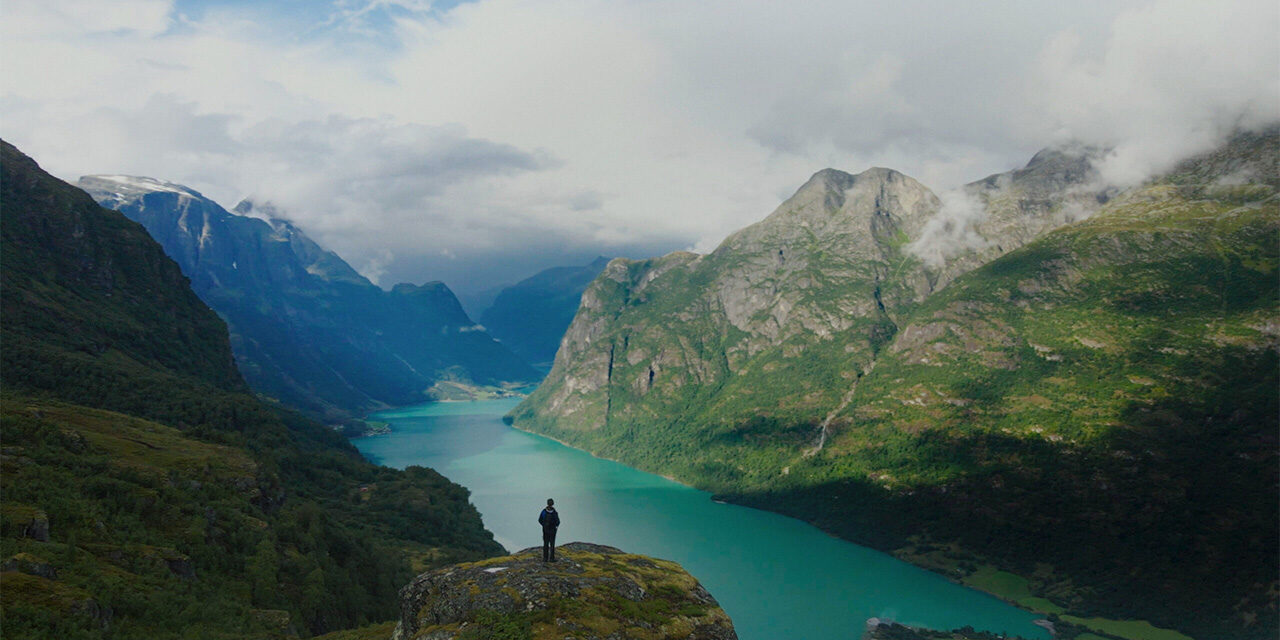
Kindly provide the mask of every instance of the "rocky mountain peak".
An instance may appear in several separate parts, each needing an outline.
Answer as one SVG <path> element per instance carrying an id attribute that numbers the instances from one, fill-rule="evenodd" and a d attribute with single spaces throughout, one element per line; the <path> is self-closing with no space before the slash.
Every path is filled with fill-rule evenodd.
<path id="1" fill-rule="evenodd" d="M 1024 167 L 986 177 L 948 195 L 947 207 L 917 235 L 909 249 L 932 268 L 932 288 L 940 289 L 957 276 L 1013 250 L 1054 229 L 1089 217 L 1117 193 L 1100 178 L 1097 166 L 1107 150 L 1078 143 L 1066 143 L 1045 148 L 1036 153 Z"/>
<path id="2" fill-rule="evenodd" d="M 1023 168 L 989 176 L 970 185 L 970 189 L 1003 190 L 1015 186 L 1024 192 L 1040 196 L 1049 196 L 1071 187 L 1087 184 L 1098 180 L 1097 164 L 1106 153 L 1105 149 L 1073 142 L 1044 148 L 1037 152 Z"/>
<path id="3" fill-rule="evenodd" d="M 817 203 L 829 213 L 837 213 L 844 209 L 851 190 L 863 191 L 908 189 L 925 188 L 920 183 L 896 170 L 882 167 L 873 167 L 855 175 L 832 168 L 827 168 L 817 172 L 790 198 L 781 205 L 775 213 L 791 210 L 801 210 Z"/>
<path id="4" fill-rule="evenodd" d="M 1068 142 L 1043 148 L 1033 155 L 1023 170 L 1025 171 L 1045 167 L 1085 164 L 1095 162 L 1107 151 L 1103 148 L 1084 144 L 1079 142 Z"/>
<path id="5" fill-rule="evenodd" d="M 838 169 L 828 167 L 814 173 L 800 188 L 796 193 L 821 189 L 842 191 L 848 188 L 856 179 L 854 175 Z"/>
<path id="6" fill-rule="evenodd" d="M 938 198 L 923 184 L 896 170 L 874 166 L 856 175 L 829 168 L 816 173 L 789 198 L 764 220 L 729 236 L 715 253 L 749 251 L 754 247 L 771 247 L 775 252 L 778 246 L 803 241 L 850 237 L 855 244 L 865 244 L 872 241 L 873 236 L 892 227 L 894 234 L 900 231 L 909 235 L 919 230 L 925 222 L 941 206 Z"/>

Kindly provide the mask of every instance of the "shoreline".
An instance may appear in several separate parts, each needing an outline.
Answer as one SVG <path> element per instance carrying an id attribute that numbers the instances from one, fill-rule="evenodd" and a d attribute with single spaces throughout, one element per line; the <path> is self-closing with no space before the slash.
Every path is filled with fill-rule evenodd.
<path id="1" fill-rule="evenodd" d="M 807 520 L 775 510 L 737 502 L 694 485 L 689 484 L 669 474 L 646 470 L 574 445 L 557 437 L 517 426 L 502 419 L 503 415 L 495 414 L 494 418 L 502 422 L 504 426 L 520 432 L 555 442 L 567 448 L 587 454 L 596 459 L 616 463 L 633 470 L 657 476 L 683 487 L 709 494 L 710 500 L 716 504 L 723 504 L 754 509 L 803 523 L 834 539 L 882 553 L 906 564 L 946 579 L 950 583 L 990 596 L 1022 611 L 1040 617 L 1032 623 L 1040 628 L 1052 633 L 1047 624 L 1053 624 L 1047 613 L 1025 606 L 1006 594 L 987 589 L 966 582 L 962 579 L 923 563 L 914 562 L 909 558 L 894 553 L 895 549 L 883 549 L 848 539 Z M 1098 630 L 1086 624 L 1080 626 L 1091 631 Z M 404 410 L 410 407 L 400 407 L 386 411 Z M 456 400 L 452 402 L 473 402 L 477 400 Z M 1073 623 L 1084 618 L 1072 616 Z M 994 565 L 986 565 L 998 570 Z M 1170 629 L 1174 634 L 1179 632 Z"/>
<path id="2" fill-rule="evenodd" d="M 600 455 L 594 452 L 574 445 L 557 437 L 523 428 L 507 422 L 504 415 L 496 416 L 505 426 L 516 431 L 552 441 L 566 447 L 589 455 L 594 458 L 619 464 L 633 470 L 657 476 L 686 488 L 708 493 L 713 503 L 753 509 L 798 521 L 813 527 L 824 534 L 832 538 L 887 554 L 903 562 L 941 576 L 952 582 L 996 597 L 1018 608 L 1031 613 L 1041 614 L 1002 597 L 998 594 L 967 584 L 947 574 L 924 565 L 894 555 L 891 550 L 878 549 L 846 538 L 806 520 L 777 511 L 726 499 L 721 495 L 682 481 L 671 475 L 652 471 L 632 466 L 619 460 Z M 383 412 L 403 410 L 417 405 L 387 409 Z M 465 400 L 453 402 L 474 402 L 477 400 Z"/>
<path id="3" fill-rule="evenodd" d="M 513 423 L 507 423 L 504 419 L 503 424 L 513 430 L 550 440 L 569 448 L 588 454 L 594 458 L 611 462 L 625 466 L 630 469 L 658 476 L 687 488 L 710 493 L 703 489 L 683 482 L 672 476 L 651 471 L 632 466 L 618 460 L 599 455 L 594 452 L 581 448 L 553 436 L 518 427 Z"/>

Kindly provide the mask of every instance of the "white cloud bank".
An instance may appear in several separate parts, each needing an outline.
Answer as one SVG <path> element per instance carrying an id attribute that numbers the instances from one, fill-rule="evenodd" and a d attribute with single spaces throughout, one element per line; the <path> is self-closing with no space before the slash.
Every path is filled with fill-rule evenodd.
<path id="1" fill-rule="evenodd" d="M 905 247 L 932 267 L 941 267 L 949 260 L 965 252 L 986 249 L 989 245 L 988 241 L 978 232 L 978 228 L 986 218 L 985 206 L 977 197 L 963 189 L 953 189 L 940 194 L 941 208 L 935 216 L 928 221 L 922 229 L 919 237 Z"/>
<path id="2" fill-rule="evenodd" d="M 813 172 L 828 165 L 856 172 L 873 165 L 896 167 L 940 191 L 1021 164 L 1039 147 L 1072 138 L 1116 150 L 1103 166 L 1107 178 L 1128 183 L 1219 140 L 1229 129 L 1280 118 L 1280 10 L 1273 1 L 1205 2 L 814 2 L 776 3 L 656 0 L 484 0 L 441 11 L 424 2 L 337 2 L 321 15 L 292 14 L 271 5 L 208 4 L 196 15 L 161 0 L 67 1 L 10 0 L 0 6 L 0 133 L 64 179 L 90 173 L 136 173 L 189 184 L 229 206 L 244 194 L 279 203 L 309 234 L 384 281 L 442 279 L 459 290 L 480 289 L 556 263 L 585 262 L 599 253 L 648 253 L 689 246 L 712 247 L 727 233 L 763 217 Z"/>
<path id="3" fill-rule="evenodd" d="M 1078 33 L 1064 32 L 1050 40 L 1039 55 L 1033 80 L 1032 107 L 1038 106 L 1046 116 L 1045 125 L 1055 127 L 1058 138 L 1070 137 L 1114 149 L 1099 167 L 1105 180 L 1127 186 L 1168 167 L 1185 156 L 1212 148 L 1236 128 L 1257 128 L 1280 118 L 1280 3 L 1170 1 L 1154 3 L 1120 13 L 1111 25 L 1105 46 L 1094 51 L 1084 46 Z"/>

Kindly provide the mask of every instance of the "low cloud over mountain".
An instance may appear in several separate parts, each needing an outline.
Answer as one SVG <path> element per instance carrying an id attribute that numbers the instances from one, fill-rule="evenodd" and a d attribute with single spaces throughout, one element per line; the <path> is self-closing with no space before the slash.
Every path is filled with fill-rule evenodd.
<path id="1" fill-rule="evenodd" d="M 0 83 L 0 114 L 8 134 L 65 178 L 103 172 L 169 176 L 228 203 L 249 194 L 307 216 L 294 221 L 374 278 L 385 272 L 387 281 L 441 279 L 463 291 L 512 282 L 540 268 L 609 255 L 645 255 L 683 247 L 707 249 L 794 190 L 794 179 L 827 165 L 858 172 L 869 166 L 893 166 L 943 190 L 1006 169 L 1046 144 L 1076 141 L 1112 150 L 1098 166 L 1102 178 L 1127 186 L 1189 154 L 1210 148 L 1234 131 L 1280 116 L 1279 47 L 1274 35 L 1280 9 L 1267 0 L 1214 3 L 1167 0 L 1115 3 L 793 3 L 785 7 L 718 3 L 486 0 L 466 3 L 354 2 L 281 6 L 125 0 L 105 9 L 93 3 L 7 3 L 2 29 L 10 64 Z"/>

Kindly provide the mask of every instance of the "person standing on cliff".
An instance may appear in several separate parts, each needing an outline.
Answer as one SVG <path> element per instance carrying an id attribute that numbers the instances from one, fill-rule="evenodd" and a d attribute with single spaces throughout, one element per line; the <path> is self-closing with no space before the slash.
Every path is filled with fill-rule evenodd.
<path id="1" fill-rule="evenodd" d="M 538 518 L 538 522 L 542 526 L 543 538 L 543 562 L 555 562 L 555 540 L 557 529 L 560 524 L 560 519 L 558 513 L 555 508 L 553 499 L 548 498 L 546 507 L 541 512 Z"/>

